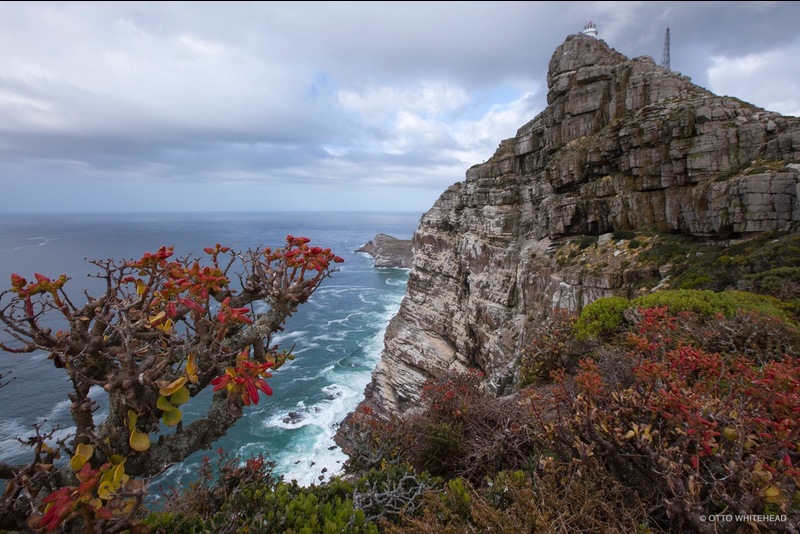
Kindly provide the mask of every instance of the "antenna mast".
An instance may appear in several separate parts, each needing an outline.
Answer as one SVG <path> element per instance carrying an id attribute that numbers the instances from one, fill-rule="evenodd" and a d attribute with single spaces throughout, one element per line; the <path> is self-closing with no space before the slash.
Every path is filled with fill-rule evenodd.
<path id="1" fill-rule="evenodd" d="M 662 55 L 661 66 L 667 69 L 667 70 L 671 70 L 670 65 L 670 30 L 667 26 L 666 30 L 663 48 Z"/>

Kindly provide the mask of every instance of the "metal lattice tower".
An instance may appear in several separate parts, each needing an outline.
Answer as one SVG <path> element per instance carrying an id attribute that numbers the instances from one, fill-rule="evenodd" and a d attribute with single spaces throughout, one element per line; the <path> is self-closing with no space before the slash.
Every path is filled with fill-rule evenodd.
<path id="1" fill-rule="evenodd" d="M 670 65 L 670 32 L 669 27 L 667 27 L 665 37 L 662 54 L 661 66 L 667 69 L 667 70 L 671 70 Z"/>

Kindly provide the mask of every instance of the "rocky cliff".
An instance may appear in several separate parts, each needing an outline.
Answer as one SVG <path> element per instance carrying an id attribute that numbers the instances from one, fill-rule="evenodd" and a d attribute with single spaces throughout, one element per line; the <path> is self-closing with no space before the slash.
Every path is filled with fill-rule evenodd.
<path id="1" fill-rule="evenodd" d="M 800 119 L 780 116 L 734 98 L 717 96 L 691 83 L 688 78 L 665 70 L 646 57 L 628 59 L 597 38 L 573 34 L 554 52 L 548 68 L 548 108 L 519 130 L 514 138 L 503 141 L 491 159 L 466 171 L 466 180 L 449 187 L 422 219 L 413 239 L 414 259 L 405 298 L 387 330 L 383 356 L 366 391 L 366 404 L 379 412 L 404 412 L 418 405 L 422 382 L 449 369 L 478 368 L 485 372 L 490 386 L 500 395 L 510 390 L 527 326 L 556 306 L 575 310 L 597 298 L 614 294 L 626 296 L 669 284 L 669 266 L 640 260 L 641 240 L 634 242 L 630 235 L 685 235 L 704 242 L 729 242 L 794 225 L 800 218 L 797 187 L 800 180 Z"/>
<path id="2" fill-rule="evenodd" d="M 355 252 L 363 252 L 374 258 L 374 267 L 379 268 L 411 268 L 413 260 L 413 254 L 412 241 L 407 239 L 399 239 L 379 232 L 372 240 L 355 250 Z"/>

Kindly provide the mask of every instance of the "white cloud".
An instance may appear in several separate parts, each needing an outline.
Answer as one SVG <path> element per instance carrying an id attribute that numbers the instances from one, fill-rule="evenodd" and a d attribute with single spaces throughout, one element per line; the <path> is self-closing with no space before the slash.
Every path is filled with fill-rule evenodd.
<path id="1" fill-rule="evenodd" d="M 219 56 L 225 51 L 225 47 L 223 45 L 189 35 L 179 35 L 176 42 L 181 46 L 194 53 L 201 56 Z"/>
<path id="2" fill-rule="evenodd" d="M 795 41 L 791 46 L 767 51 L 762 53 L 739 56 L 712 56 L 712 64 L 708 70 L 709 88 L 714 93 L 736 97 L 784 115 L 800 116 L 800 96 L 796 98 L 786 98 L 787 95 L 800 95 L 800 83 L 797 77 L 797 72 L 800 65 L 798 58 L 800 51 L 800 41 Z"/>
<path id="3" fill-rule="evenodd" d="M 355 113 L 367 120 L 375 122 L 386 119 L 388 115 L 404 112 L 409 113 L 419 113 L 436 117 L 455 111 L 467 104 L 469 100 L 469 96 L 463 88 L 439 81 L 422 81 L 410 87 L 382 86 L 373 86 L 361 91 L 351 89 L 338 91 L 337 99 L 344 110 Z"/>
<path id="4" fill-rule="evenodd" d="M 454 131 L 454 136 L 461 148 L 458 157 L 467 167 L 487 160 L 497 148 L 500 141 L 514 136 L 519 128 L 532 119 L 542 110 L 535 105 L 535 92 L 526 90 L 511 102 L 494 104 L 479 119 L 471 121 L 462 121 L 456 124 Z"/>
<path id="5" fill-rule="evenodd" d="M 394 135 L 393 139 L 382 144 L 388 153 L 395 154 L 401 154 L 413 150 L 437 150 L 454 145 L 450 130 L 447 124 L 440 120 L 432 119 L 427 119 L 415 113 L 407 111 L 399 111 L 396 121 L 391 131 Z"/>

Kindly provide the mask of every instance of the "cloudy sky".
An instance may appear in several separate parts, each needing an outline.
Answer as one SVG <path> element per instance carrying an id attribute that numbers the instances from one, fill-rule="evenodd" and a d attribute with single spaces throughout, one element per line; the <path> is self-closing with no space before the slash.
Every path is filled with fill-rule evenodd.
<path id="1" fill-rule="evenodd" d="M 714 93 L 730 95 L 784 115 L 800 115 L 800 2 L 614 2 L 4 2 L 0 3 L 0 213 L 57 212 L 376 210 L 426 211 L 447 186 L 464 178 L 465 169 L 490 157 L 500 142 L 545 108 L 547 63 L 556 47 L 591 20 L 597 24 L 600 38 L 628 57 L 648 55 L 660 63 L 666 27 L 671 29 L 671 67 Z"/>

